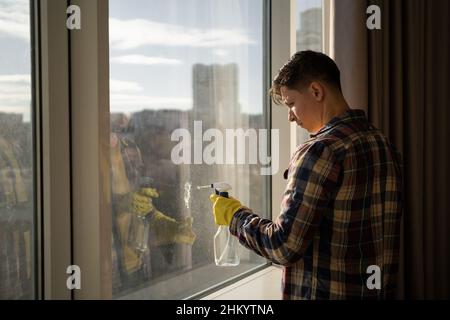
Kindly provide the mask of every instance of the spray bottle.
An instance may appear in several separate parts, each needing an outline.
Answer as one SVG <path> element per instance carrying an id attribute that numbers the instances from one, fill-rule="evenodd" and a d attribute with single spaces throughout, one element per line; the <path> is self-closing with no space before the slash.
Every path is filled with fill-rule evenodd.
<path id="1" fill-rule="evenodd" d="M 134 213 L 131 218 L 130 227 L 130 231 L 129 245 L 137 251 L 140 254 L 146 253 L 148 251 L 149 227 L 149 218 L 154 212 L 154 207 L 151 212 L 147 214 L 142 214 Z M 139 184 L 140 188 L 150 188 L 153 181 L 153 179 L 149 177 L 141 177 L 139 180 Z"/>
<path id="2" fill-rule="evenodd" d="M 215 264 L 218 266 L 237 266 L 240 262 L 240 258 L 238 252 L 238 244 L 237 239 L 233 236 L 231 234 L 228 226 L 223 225 L 219 225 L 218 229 L 214 237 L 214 244 Z M 228 191 L 231 190 L 231 186 L 227 183 L 223 182 L 217 182 L 209 185 L 203 186 L 198 186 L 197 189 L 212 188 L 214 189 L 216 194 L 220 196 L 228 198 L 229 196 Z"/>

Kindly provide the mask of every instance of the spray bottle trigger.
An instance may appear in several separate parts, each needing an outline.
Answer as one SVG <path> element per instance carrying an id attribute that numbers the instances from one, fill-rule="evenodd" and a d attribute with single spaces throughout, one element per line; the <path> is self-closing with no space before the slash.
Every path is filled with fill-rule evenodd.
<path id="1" fill-rule="evenodd" d="M 229 198 L 229 196 L 228 192 L 222 192 L 216 189 L 215 190 L 216 195 L 227 198 Z"/>

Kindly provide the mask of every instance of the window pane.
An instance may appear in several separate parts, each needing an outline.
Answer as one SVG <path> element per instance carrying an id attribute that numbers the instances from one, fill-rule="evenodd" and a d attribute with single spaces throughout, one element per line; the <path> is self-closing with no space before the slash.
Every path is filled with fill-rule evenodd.
<path id="1" fill-rule="evenodd" d="M 322 15 L 323 6 L 322 4 L 322 0 L 297 0 L 297 28 L 296 35 L 297 51 L 310 50 L 321 52 L 323 51 Z M 298 127 L 297 130 L 297 145 L 305 141 L 309 138 L 309 134 L 305 129 Z"/>
<path id="2" fill-rule="evenodd" d="M 297 50 L 311 50 L 321 52 L 323 44 L 322 43 L 322 0 L 297 0 Z"/>
<path id="3" fill-rule="evenodd" d="M 31 109 L 32 105 L 31 92 L 30 19 L 29 0 L 0 0 L 0 49 L 1 53 L 0 64 L 0 299 L 34 299 L 34 257 L 33 182 L 33 155 Z"/>
<path id="4" fill-rule="evenodd" d="M 194 1 L 176 0 L 165 1 L 155 0 L 110 0 L 110 31 L 111 189 L 113 202 L 112 229 L 113 294 L 117 298 L 174 299 L 188 297 L 265 263 L 264 259 L 253 254 L 246 249 L 240 247 L 241 263 L 236 267 L 216 267 L 214 262 L 213 239 L 217 228 L 213 220 L 209 195 L 213 190 L 197 190 L 197 186 L 225 180 L 233 187 L 231 194 L 260 213 L 269 212 L 268 186 L 267 177 L 260 174 L 261 165 L 246 158 L 245 164 L 238 164 L 235 156 L 232 164 L 209 164 L 202 154 L 216 137 L 208 141 L 203 134 L 209 129 L 216 129 L 223 137 L 223 148 L 217 148 L 213 154 L 225 161 L 226 129 L 265 129 L 263 74 L 263 0 L 198 0 Z M 190 160 L 178 165 L 173 157 L 174 148 L 183 141 L 191 144 L 181 154 Z M 186 142 L 182 139 L 170 140 L 173 132 L 186 133 L 190 136 Z M 147 222 L 135 218 L 141 212 Z M 149 232 L 145 233 L 146 222 Z M 155 210 L 151 211 L 150 202 Z"/>

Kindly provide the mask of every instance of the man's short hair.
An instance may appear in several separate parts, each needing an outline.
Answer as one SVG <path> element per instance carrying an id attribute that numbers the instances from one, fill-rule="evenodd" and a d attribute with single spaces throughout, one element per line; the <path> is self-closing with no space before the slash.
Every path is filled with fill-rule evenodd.
<path id="1" fill-rule="evenodd" d="M 281 87 L 285 86 L 290 89 L 295 89 L 299 90 L 304 88 L 314 81 L 320 81 L 334 87 L 342 92 L 340 80 L 340 73 L 339 69 L 333 60 L 325 54 L 307 50 L 309 51 L 300 51 L 294 54 L 289 60 L 280 70 L 278 74 L 273 81 L 272 86 L 269 92 L 275 104 L 282 104 L 281 93 Z"/>

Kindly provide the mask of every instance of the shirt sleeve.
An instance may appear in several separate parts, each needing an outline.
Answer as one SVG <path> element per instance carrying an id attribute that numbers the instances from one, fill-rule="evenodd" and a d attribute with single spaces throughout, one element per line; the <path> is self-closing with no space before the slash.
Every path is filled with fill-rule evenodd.
<path id="1" fill-rule="evenodd" d="M 261 218 L 248 208 L 243 208 L 234 214 L 230 227 L 230 232 L 238 238 L 240 243 L 258 254 L 279 265 L 287 266 L 296 262 L 303 256 L 320 224 L 330 200 L 330 194 L 336 189 L 341 169 L 341 165 L 329 147 L 320 142 L 314 142 L 308 150 L 293 161 L 289 173 L 287 186 L 281 204 L 281 212 L 275 221 Z"/>

